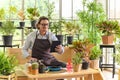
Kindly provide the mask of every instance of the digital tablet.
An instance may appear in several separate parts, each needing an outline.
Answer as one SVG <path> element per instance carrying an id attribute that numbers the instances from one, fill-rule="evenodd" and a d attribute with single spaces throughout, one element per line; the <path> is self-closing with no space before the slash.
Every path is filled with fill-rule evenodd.
<path id="1" fill-rule="evenodd" d="M 50 52 L 57 52 L 55 50 L 56 46 L 61 45 L 61 41 L 52 41 L 51 49 Z"/>

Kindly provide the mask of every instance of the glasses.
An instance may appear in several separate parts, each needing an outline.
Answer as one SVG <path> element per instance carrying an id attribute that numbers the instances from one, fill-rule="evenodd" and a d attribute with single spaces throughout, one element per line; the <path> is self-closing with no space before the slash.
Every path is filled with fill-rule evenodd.
<path id="1" fill-rule="evenodd" d="M 44 24 L 40 23 L 40 25 L 45 26 L 49 26 L 49 24 Z"/>

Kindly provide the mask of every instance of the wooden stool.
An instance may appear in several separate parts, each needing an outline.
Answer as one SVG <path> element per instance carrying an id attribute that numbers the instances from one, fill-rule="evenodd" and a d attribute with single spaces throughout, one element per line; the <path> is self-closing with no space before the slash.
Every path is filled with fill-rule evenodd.
<path id="1" fill-rule="evenodd" d="M 10 75 L 0 75 L 0 80 L 4 79 L 11 80 L 17 80 L 17 77 L 15 73 L 14 73 Z"/>

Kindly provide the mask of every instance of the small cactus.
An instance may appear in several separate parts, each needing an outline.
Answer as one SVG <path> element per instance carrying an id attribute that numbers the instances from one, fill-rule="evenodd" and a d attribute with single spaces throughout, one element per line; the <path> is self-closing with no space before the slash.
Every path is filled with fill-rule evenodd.
<path id="1" fill-rule="evenodd" d="M 35 63 L 32 63 L 32 69 L 38 69 L 39 66 L 37 62 L 33 62 Z"/>

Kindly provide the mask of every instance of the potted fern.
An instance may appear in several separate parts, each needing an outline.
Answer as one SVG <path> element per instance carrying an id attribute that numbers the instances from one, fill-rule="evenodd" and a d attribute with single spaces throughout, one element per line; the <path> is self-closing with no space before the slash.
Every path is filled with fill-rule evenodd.
<path id="1" fill-rule="evenodd" d="M 82 62 L 82 53 L 78 52 L 77 52 L 73 55 L 72 60 L 73 68 L 74 72 L 77 72 L 81 70 Z"/>
<path id="2" fill-rule="evenodd" d="M 17 65 L 18 63 L 15 57 L 16 56 L 8 56 L 6 53 L 0 52 L 0 75 L 9 75 L 15 72 L 15 69 L 14 69 Z"/>
<path id="3" fill-rule="evenodd" d="M 99 59 L 102 54 L 101 55 L 101 51 L 99 47 L 98 46 L 94 46 L 90 51 L 89 57 L 90 59 L 90 67 L 96 69 L 100 68 L 99 67 Z"/>
<path id="4" fill-rule="evenodd" d="M 15 33 L 16 27 L 15 27 L 13 22 L 9 21 L 5 21 L 5 23 L 4 21 L 1 28 L 0 26 L 0 31 L 2 34 L 3 44 L 6 45 L 12 45 L 13 34 Z"/>
<path id="5" fill-rule="evenodd" d="M 24 27 L 25 25 L 24 19 L 25 19 L 24 11 L 22 10 L 21 10 L 18 12 L 18 16 L 21 21 L 19 22 L 20 26 L 20 27 Z"/>
<path id="6" fill-rule="evenodd" d="M 80 28 L 79 24 L 78 24 L 74 21 L 67 21 L 69 22 L 64 22 L 65 32 L 67 32 L 67 37 L 66 35 L 67 43 L 68 44 L 72 44 L 73 40 L 73 36 L 78 33 L 76 32 L 81 29 Z"/>
<path id="7" fill-rule="evenodd" d="M 35 28 L 35 24 L 37 19 L 40 15 L 38 9 L 39 8 L 27 8 L 28 16 L 29 20 L 30 18 L 31 23 L 31 27 Z"/>

